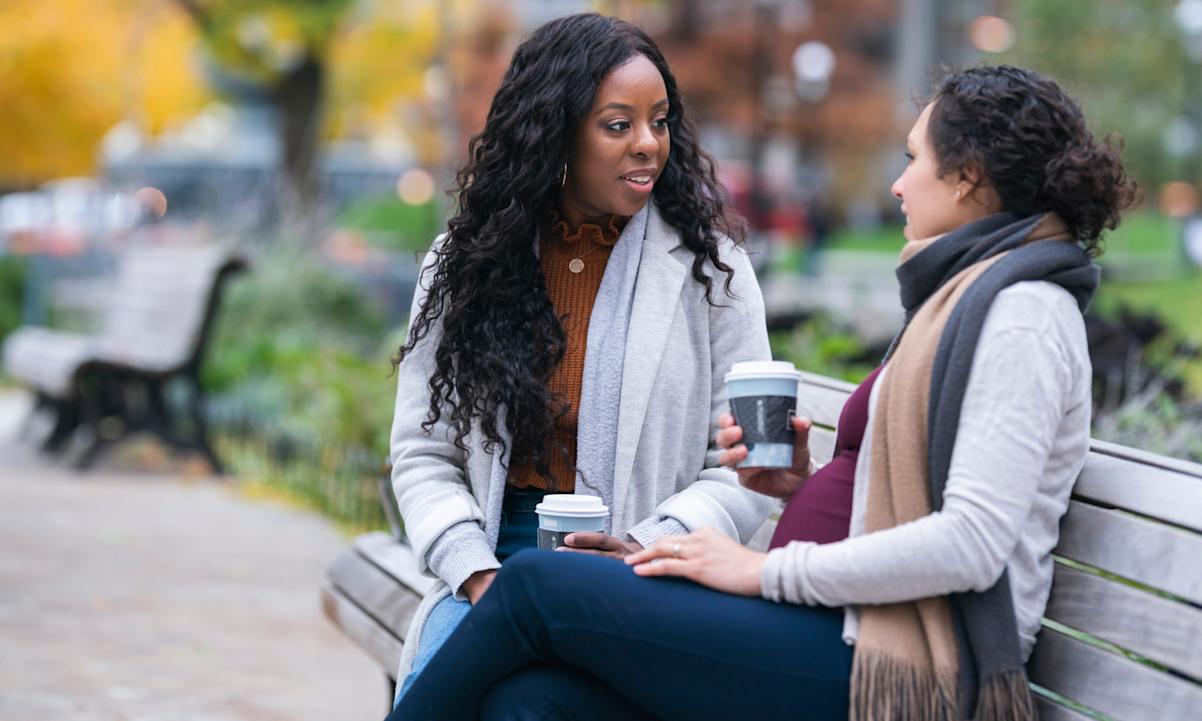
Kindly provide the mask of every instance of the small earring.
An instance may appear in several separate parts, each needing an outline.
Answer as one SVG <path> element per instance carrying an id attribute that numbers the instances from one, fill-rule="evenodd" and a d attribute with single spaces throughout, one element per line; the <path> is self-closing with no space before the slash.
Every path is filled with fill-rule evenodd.
<path id="1" fill-rule="evenodd" d="M 955 197 L 956 199 L 960 199 L 962 195 L 962 191 L 958 188 L 955 193 Z"/>
<path id="2" fill-rule="evenodd" d="M 565 161 L 561 174 L 561 180 L 560 185 L 562 191 L 566 186 L 566 179 L 568 171 L 568 167 Z"/>

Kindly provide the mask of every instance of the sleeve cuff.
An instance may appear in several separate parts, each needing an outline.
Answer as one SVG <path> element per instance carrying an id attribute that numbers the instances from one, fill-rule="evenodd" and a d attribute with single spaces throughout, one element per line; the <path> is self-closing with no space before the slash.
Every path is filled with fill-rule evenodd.
<path id="1" fill-rule="evenodd" d="M 805 566 L 809 551 L 816 547 L 817 543 L 794 541 L 782 547 L 768 551 L 761 573 L 761 597 L 777 603 L 784 602 L 809 605 L 820 605 L 812 592 L 807 592 L 808 588 Z"/>
<path id="2" fill-rule="evenodd" d="M 667 536 L 684 535 L 690 532 L 689 528 L 673 517 L 667 517 L 659 518 L 653 517 L 645 520 L 629 530 L 627 536 L 644 547 L 648 547 L 660 538 Z"/>
<path id="3" fill-rule="evenodd" d="M 468 600 L 461 592 L 462 585 L 471 575 L 480 571 L 498 569 L 501 565 L 479 524 L 473 521 L 464 521 L 451 526 L 432 544 L 427 556 L 427 564 L 431 571 L 448 585 L 457 600 Z"/>

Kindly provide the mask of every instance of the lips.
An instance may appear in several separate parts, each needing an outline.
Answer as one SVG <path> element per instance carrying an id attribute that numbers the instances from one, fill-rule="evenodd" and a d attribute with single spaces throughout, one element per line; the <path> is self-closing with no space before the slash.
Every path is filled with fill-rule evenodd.
<path id="1" fill-rule="evenodd" d="M 651 184 L 655 177 L 655 168 L 641 169 L 624 174 L 620 178 L 637 186 L 645 186 Z"/>

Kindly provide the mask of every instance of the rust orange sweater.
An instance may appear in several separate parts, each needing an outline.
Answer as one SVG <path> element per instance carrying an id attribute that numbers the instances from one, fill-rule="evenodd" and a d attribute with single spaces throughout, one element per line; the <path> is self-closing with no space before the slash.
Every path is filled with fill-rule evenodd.
<path id="1" fill-rule="evenodd" d="M 511 468 L 507 483 L 516 487 L 533 487 L 553 492 L 572 493 L 575 485 L 574 468 L 576 449 L 578 415 L 590 316 L 609 257 L 627 219 L 614 216 L 605 224 L 585 223 L 573 231 L 564 220 L 555 215 L 551 222 L 549 237 L 554 240 L 540 247 L 540 261 L 549 297 L 564 327 L 566 342 L 564 357 L 549 379 L 548 387 L 552 394 L 568 404 L 568 410 L 557 420 L 551 443 L 551 467 L 556 481 L 539 475 L 531 463 Z M 579 272 L 573 272 L 572 265 L 577 258 L 583 265 Z"/>

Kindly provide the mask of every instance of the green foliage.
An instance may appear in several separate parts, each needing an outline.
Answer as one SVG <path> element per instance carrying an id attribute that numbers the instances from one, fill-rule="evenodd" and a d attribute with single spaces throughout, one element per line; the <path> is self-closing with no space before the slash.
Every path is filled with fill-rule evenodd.
<path id="1" fill-rule="evenodd" d="M 826 247 L 833 250 L 841 250 L 867 252 L 885 253 L 896 256 L 905 242 L 901 226 L 888 224 L 867 230 L 856 230 L 848 228 L 844 228 L 835 233 Z"/>
<path id="2" fill-rule="evenodd" d="M 1202 462 L 1202 403 L 1177 401 L 1164 390 L 1163 384 L 1153 382 L 1143 391 L 1131 396 L 1116 408 L 1099 410 L 1093 426 L 1093 435 L 1100 439 L 1142 449 L 1172 457 Z"/>
<path id="3" fill-rule="evenodd" d="M 853 334 L 838 327 L 827 315 L 816 315 L 786 331 L 776 331 L 769 336 L 773 359 L 790 361 L 802 370 L 858 383 L 872 371 L 876 364 L 865 344 Z"/>
<path id="4" fill-rule="evenodd" d="M 305 55 L 323 58 L 338 30 L 340 21 L 352 4 L 352 0 L 177 0 L 182 6 L 197 8 L 198 27 L 210 56 L 225 70 L 265 83 L 272 83 Z"/>
<path id="5" fill-rule="evenodd" d="M 1202 71 L 1188 62 L 1173 15 L 1175 3 L 1156 0 L 1103 0 L 1085 5 L 1076 0 L 1019 0 L 1013 4 L 1017 41 L 1012 50 L 996 58 L 1001 62 L 1029 67 L 1054 76 L 1068 92 L 1081 100 L 1092 128 L 1101 135 L 1118 132 L 1126 144 L 1125 159 L 1134 176 L 1149 189 L 1181 176 L 1190 160 L 1174 158 L 1165 150 L 1163 131 L 1185 112 L 1188 74 Z"/>
<path id="6" fill-rule="evenodd" d="M 0 342 L 21 324 L 24 293 L 25 273 L 25 264 L 22 258 L 15 256 L 0 256 Z"/>
<path id="7" fill-rule="evenodd" d="M 356 284 L 322 266 L 318 260 L 277 246 L 233 283 L 218 316 L 216 331 L 204 371 L 204 381 L 211 393 L 209 412 L 220 452 L 237 476 L 271 489 L 357 529 L 383 527 L 376 485 L 386 460 L 395 386 L 389 360 L 401 338 L 390 331 Z"/>
<path id="8" fill-rule="evenodd" d="M 207 388 L 220 392 L 245 379 L 274 375 L 287 358 L 316 354 L 320 348 L 336 348 L 363 355 L 376 351 L 387 330 L 380 313 L 369 304 L 361 289 L 348 279 L 336 275 L 315 259 L 278 245 L 266 251 L 250 272 L 233 280 L 217 320 L 213 351 L 205 366 L 204 381 Z"/>
<path id="9" fill-rule="evenodd" d="M 395 197 L 380 197 L 361 200 L 348 207 L 337 219 L 335 224 L 340 228 L 364 233 L 374 245 L 388 250 L 405 251 L 423 251 L 429 248 L 433 240 L 443 227 L 438 208 L 432 201 L 418 205 L 408 204 Z"/>

